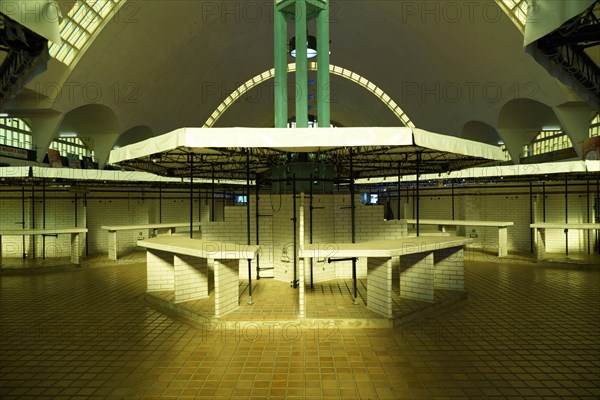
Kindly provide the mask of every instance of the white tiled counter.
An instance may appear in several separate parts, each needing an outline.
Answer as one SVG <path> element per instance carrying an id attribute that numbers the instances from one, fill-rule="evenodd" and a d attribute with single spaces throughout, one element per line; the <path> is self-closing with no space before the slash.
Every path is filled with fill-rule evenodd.
<path id="1" fill-rule="evenodd" d="M 74 227 L 70 228 L 60 228 L 38 229 L 0 229 L 0 264 L 2 257 L 2 236 L 31 236 L 42 235 L 40 236 L 66 234 L 71 235 L 70 248 L 70 259 L 71 263 L 78 264 L 80 263 L 80 256 L 81 252 L 80 241 L 80 234 L 89 232 L 87 228 L 81 228 Z"/>
<path id="2" fill-rule="evenodd" d="M 147 248 L 147 291 L 175 291 L 175 303 L 199 299 L 208 296 L 208 268 L 214 268 L 215 316 L 220 316 L 237 308 L 239 300 L 239 259 L 254 259 L 259 251 L 259 246 L 195 239 L 182 236 L 160 236 L 154 238 L 137 241 L 138 246 Z"/>
<path id="3" fill-rule="evenodd" d="M 474 242 L 472 238 L 456 237 L 422 236 L 391 240 L 384 240 L 355 243 L 319 243 L 306 245 L 300 251 L 300 257 L 305 263 L 308 258 L 334 258 L 367 257 L 367 307 L 372 310 L 387 317 L 392 317 L 392 258 L 400 257 L 400 293 L 403 297 L 433 302 L 435 289 L 464 290 L 464 245 Z M 300 268 L 300 315 L 305 316 L 304 289 L 304 268 Z"/>
<path id="4" fill-rule="evenodd" d="M 600 230 L 600 223 L 546 223 L 542 222 L 540 223 L 536 223 L 530 224 L 530 227 L 534 229 L 535 251 L 537 260 L 540 260 L 544 258 L 546 253 L 546 229 L 558 229 L 567 231 L 571 229 L 584 230 Z"/>
<path id="5" fill-rule="evenodd" d="M 177 228 L 191 227 L 189 222 L 187 223 L 167 223 L 145 224 L 126 225 L 108 226 L 102 226 L 101 229 L 108 231 L 108 258 L 116 261 L 118 257 L 118 251 L 117 232 L 121 231 L 140 230 L 152 230 L 154 236 L 163 235 L 169 235 L 174 234 Z M 199 222 L 195 222 L 191 225 L 196 228 L 202 224 Z"/>
<path id="6" fill-rule="evenodd" d="M 514 225 L 514 222 L 508 221 L 491 221 L 469 220 L 447 220 L 425 219 L 419 219 L 419 225 L 436 225 L 440 231 L 445 232 L 449 226 L 470 226 L 493 227 L 498 227 L 498 257 L 505 257 L 508 253 L 508 227 Z M 406 219 L 406 224 L 416 225 L 416 219 Z"/>

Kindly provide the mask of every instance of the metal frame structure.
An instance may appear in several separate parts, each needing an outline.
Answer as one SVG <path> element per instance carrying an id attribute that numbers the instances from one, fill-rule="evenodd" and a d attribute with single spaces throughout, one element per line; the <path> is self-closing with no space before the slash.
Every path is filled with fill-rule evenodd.
<path id="1" fill-rule="evenodd" d="M 538 53 L 549 62 L 549 67 L 557 69 L 563 74 L 572 78 L 580 88 L 588 93 L 592 97 L 591 105 L 600 111 L 600 66 L 585 52 L 600 45 L 600 20 L 598 16 L 600 8 L 600 1 L 597 0 L 583 13 L 566 22 L 559 28 L 533 43 Z M 559 79 L 564 80 L 559 74 Z"/>
<path id="2" fill-rule="evenodd" d="M 418 146 L 372 146 L 367 147 L 342 147 L 309 154 L 308 159 L 313 162 L 331 164 L 342 182 L 350 178 L 350 158 L 353 158 L 353 179 L 376 177 L 397 177 L 400 170 L 403 175 L 417 174 L 417 164 L 420 158 L 419 173 L 445 173 L 449 171 L 462 169 L 489 163 L 490 161 L 475 157 L 466 157 L 461 155 L 443 152 Z M 178 148 L 168 152 L 120 162 L 123 168 L 149 172 L 165 176 L 186 178 L 193 174 L 194 178 L 246 180 L 246 158 L 247 150 L 243 148 L 210 148 L 211 154 L 199 153 L 189 148 Z M 264 185 L 272 184 L 270 173 L 273 166 L 284 165 L 297 161 L 299 153 L 286 152 L 271 148 L 253 148 L 249 161 L 249 167 L 257 176 Z M 190 161 L 195 165 L 190 169 Z"/>

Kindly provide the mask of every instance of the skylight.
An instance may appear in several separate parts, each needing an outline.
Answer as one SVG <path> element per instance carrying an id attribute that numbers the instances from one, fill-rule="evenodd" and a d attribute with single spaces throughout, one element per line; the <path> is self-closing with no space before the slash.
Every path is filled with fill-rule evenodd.
<path id="1" fill-rule="evenodd" d="M 501 7 L 504 11 L 511 19 L 519 29 L 523 33 L 525 28 L 527 18 L 528 8 L 529 6 L 527 0 L 496 0 Z"/>
<path id="2" fill-rule="evenodd" d="M 104 25 L 113 10 L 127 0 L 78 0 L 74 4 L 68 14 L 61 23 L 60 28 L 60 33 L 63 43 L 60 45 L 52 44 L 49 49 L 50 56 L 70 67 L 73 63 Z"/>

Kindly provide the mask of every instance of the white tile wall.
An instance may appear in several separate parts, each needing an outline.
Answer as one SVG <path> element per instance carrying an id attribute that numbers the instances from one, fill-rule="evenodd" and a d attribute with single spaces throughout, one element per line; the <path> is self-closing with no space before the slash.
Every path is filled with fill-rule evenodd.
<path id="1" fill-rule="evenodd" d="M 237 308 L 239 304 L 239 276 L 237 260 L 214 260 L 215 297 L 215 314 L 217 317 L 225 314 Z"/>
<path id="2" fill-rule="evenodd" d="M 455 219 L 463 219 L 513 221 L 515 225 L 508 228 L 508 249 L 530 252 L 532 248 L 530 221 L 530 183 L 505 185 L 496 183 L 485 187 L 477 186 L 455 187 Z M 452 219 L 451 187 L 445 187 L 428 190 L 421 190 L 420 217 L 424 219 L 433 219 L 437 218 Z M 546 222 L 565 222 L 565 206 L 564 185 L 546 185 Z M 588 204 L 585 185 L 570 185 L 569 189 L 568 208 L 570 222 L 587 222 Z M 457 234 L 463 235 L 476 234 L 477 245 L 492 249 L 497 246 L 498 230 L 492 227 L 458 227 Z M 592 246 L 595 238 L 595 233 L 570 230 L 569 235 L 569 252 L 587 252 L 587 238 L 589 233 Z M 533 189 L 533 220 L 540 223 L 543 219 L 543 205 L 541 184 L 537 182 Z M 565 249 L 565 234 L 560 230 L 549 230 L 547 237 L 549 248 L 564 253 Z M 414 200 L 410 197 L 404 207 L 407 216 L 413 217 L 412 212 L 414 205 Z M 590 214 L 593 214 L 594 185 L 592 185 L 590 200 Z M 422 232 L 433 228 L 421 227 Z M 412 225 L 408 231 L 414 232 Z"/>
<path id="3" fill-rule="evenodd" d="M 434 285 L 436 289 L 459 290 L 464 290 L 464 252 L 462 247 L 458 248 L 442 249 L 434 252 Z"/>
<path id="4" fill-rule="evenodd" d="M 174 269 L 174 258 L 173 253 L 156 250 L 152 249 L 148 249 L 146 253 L 147 257 L 147 291 L 171 291 L 175 290 Z"/>
<path id="5" fill-rule="evenodd" d="M 79 193 L 77 203 L 78 226 L 88 226 L 89 234 L 81 236 L 81 252 L 91 254 L 107 254 L 107 232 L 100 229 L 101 225 L 153 223 L 159 221 L 158 191 L 141 193 L 135 189 L 115 188 L 95 189 L 88 194 L 87 206 Z M 482 187 L 455 187 L 455 217 L 459 219 L 512 220 L 516 225 L 509 228 L 508 243 L 510 250 L 531 251 L 529 183 L 516 186 L 497 185 Z M 273 274 L 278 279 L 291 282 L 293 274 L 293 258 L 289 257 L 293 247 L 292 196 L 262 193 L 260 197 L 260 240 L 262 248 L 261 267 L 274 267 L 275 271 L 263 271 L 262 276 Z M 350 200 L 348 194 L 316 194 L 314 198 L 313 223 L 313 242 L 347 242 L 351 241 Z M 36 228 L 42 226 L 42 194 L 39 186 L 35 188 L 35 216 L 32 212 L 31 187 L 26 187 L 24 205 L 20 186 L 1 186 L 0 191 L 0 228 L 18 228 L 23 205 L 25 210 L 25 227 L 30 228 L 34 219 Z M 245 206 L 226 206 L 223 199 L 215 199 L 216 220 L 223 220 L 202 226 L 203 237 L 235 242 L 246 243 Z M 360 206 L 358 194 L 355 199 L 356 211 L 356 240 L 391 239 L 404 235 L 407 230 L 395 221 L 383 221 L 384 206 Z M 46 188 L 46 227 L 66 227 L 75 225 L 75 195 L 66 188 Z M 421 190 L 422 198 L 420 202 L 421 218 L 452 218 L 450 187 Z M 184 222 L 189 220 L 189 195 L 184 189 L 174 190 L 162 189 L 162 222 Z M 569 222 L 588 222 L 586 187 L 570 182 L 568 204 Z M 564 185 L 547 184 L 546 222 L 565 222 Z M 331 264 L 313 262 L 313 277 L 315 281 L 351 276 L 351 268 L 343 263 Z M 46 253 L 48 257 L 69 256 L 70 239 L 67 234 L 56 238 L 46 237 Z M 596 233 L 571 230 L 569 234 L 569 252 L 587 252 L 588 235 L 593 246 Z M 150 236 L 150 231 L 127 231 L 119 233 L 119 253 L 123 254 L 137 249 L 136 242 L 138 238 Z M 497 228 L 465 227 L 457 232 L 470 234 L 476 228 L 477 239 L 484 245 L 494 246 L 497 239 Z M 3 242 L 3 257 L 21 257 L 23 252 L 22 237 L 4 237 Z M 199 201 L 197 191 L 194 196 L 194 220 L 209 221 L 211 201 L 205 198 Z M 560 230 L 547 232 L 548 250 L 560 252 L 565 251 L 565 234 Z M 411 197 L 415 191 L 403 188 L 401 202 L 403 217 L 413 217 L 414 202 Z M 534 221 L 542 221 L 542 204 L 541 187 L 534 187 Z M 253 194 L 250 199 L 252 243 L 255 243 L 255 200 Z M 359 276 L 366 276 L 366 265 L 364 260 L 359 260 Z M 26 254 L 31 257 L 33 240 L 28 237 L 25 247 Z M 38 237 L 35 243 L 36 255 L 41 257 L 42 239 Z M 306 239 L 308 243 L 308 197 L 305 202 Z M 242 277 L 248 274 L 245 260 L 240 267 Z M 595 188 L 592 184 L 590 207 L 592 215 Z M 396 213 L 396 197 L 392 201 L 392 210 Z M 255 263 L 251 267 L 255 275 Z M 205 197 L 211 193 L 204 191 Z"/>
<path id="6" fill-rule="evenodd" d="M 434 299 L 434 257 L 433 253 L 420 253 L 407 255 L 400 257 L 400 295 L 403 297 L 432 302 Z"/>
<path id="7" fill-rule="evenodd" d="M 384 258 L 370 257 L 368 260 L 368 276 L 367 299 L 367 304 L 368 308 L 387 317 L 392 317 L 392 303 L 391 299 L 392 287 L 392 262 L 390 258 Z"/>
<path id="8" fill-rule="evenodd" d="M 178 302 L 193 300 L 208 296 L 208 267 L 207 260 L 180 254 L 174 254 L 175 280 L 175 301 Z"/>

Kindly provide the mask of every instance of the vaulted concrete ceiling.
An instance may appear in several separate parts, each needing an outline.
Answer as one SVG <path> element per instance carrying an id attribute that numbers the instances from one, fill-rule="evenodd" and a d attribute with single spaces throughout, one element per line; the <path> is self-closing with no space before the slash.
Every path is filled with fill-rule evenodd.
<path id="1" fill-rule="evenodd" d="M 496 129 L 501 108 L 512 99 L 527 98 L 554 107 L 579 99 L 558 83 L 522 49 L 523 36 L 493 0 L 469 2 L 369 0 L 351 1 L 333 0 L 331 4 L 331 63 L 356 72 L 371 80 L 392 97 L 408 115 L 417 127 L 460 137 L 466 124 L 474 120 Z M 225 97 L 238 86 L 250 78 L 273 67 L 272 1 L 204 1 L 172 0 L 130 2 L 108 24 L 70 73 L 60 94 L 44 102 L 24 97 L 13 102 L 13 110 L 24 117 L 30 109 L 46 107 L 66 113 L 85 104 L 98 103 L 113 110 L 123 132 L 143 125 L 148 133 L 161 134 L 183 126 L 201 126 Z M 376 126 L 403 125 L 375 97 L 362 88 L 340 79 L 333 79 L 335 88 L 332 120 L 344 126 Z M 246 97 L 225 113 L 217 126 L 273 126 L 272 90 L 255 90 L 252 97 Z M 57 82 L 65 69 L 54 60 L 47 72 L 29 85 L 29 89 L 49 95 L 44 89 Z M 488 131 L 482 140 L 491 141 Z M 289 37 L 294 36 L 290 24 Z"/>

